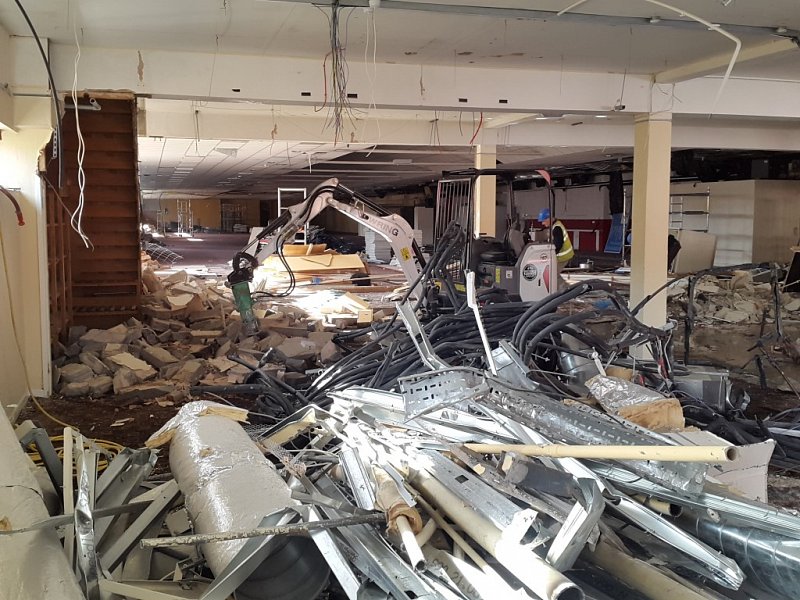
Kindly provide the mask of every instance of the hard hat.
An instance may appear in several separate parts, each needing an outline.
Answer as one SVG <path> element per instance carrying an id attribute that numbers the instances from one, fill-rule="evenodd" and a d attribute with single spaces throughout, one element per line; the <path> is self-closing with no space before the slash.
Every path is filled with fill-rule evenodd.
<path id="1" fill-rule="evenodd" d="M 550 210 L 549 208 L 543 208 L 540 212 L 538 216 L 538 221 L 541 222 L 550 219 L 551 215 Z"/>

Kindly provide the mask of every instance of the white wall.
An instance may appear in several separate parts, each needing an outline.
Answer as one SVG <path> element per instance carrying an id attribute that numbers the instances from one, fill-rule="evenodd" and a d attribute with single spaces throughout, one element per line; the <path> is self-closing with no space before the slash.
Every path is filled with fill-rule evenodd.
<path id="1" fill-rule="evenodd" d="M 768 261 L 787 262 L 793 257 L 789 247 L 796 245 L 800 239 L 800 181 L 747 180 L 725 182 L 672 184 L 671 192 L 675 194 L 710 191 L 709 232 L 717 236 L 717 246 L 714 265 L 719 266 Z M 693 228 L 700 229 L 700 217 L 695 217 L 686 221 Z"/>
<path id="2" fill-rule="evenodd" d="M 753 240 L 753 230 L 755 210 L 755 182 L 753 180 L 704 183 L 677 183 L 671 185 L 671 193 L 675 194 L 704 192 L 710 189 L 709 233 L 717 235 L 717 245 L 714 265 L 719 266 L 747 263 L 752 260 Z M 699 229 L 699 219 L 696 217 L 691 220 L 692 228 Z"/>
<path id="3" fill-rule="evenodd" d="M 11 61 L 11 45 L 9 35 L 0 24 L 0 129 L 6 127 L 10 127 L 13 119 L 13 106 L 12 97 L 3 86 L 10 83 L 12 70 Z"/>
<path id="4" fill-rule="evenodd" d="M 556 189 L 555 194 L 555 216 L 560 219 L 610 219 L 608 186 L 601 189 L 599 185 L 588 187 L 581 187 L 566 189 Z M 515 198 L 518 211 L 523 219 L 536 219 L 541 209 L 548 206 L 548 191 L 544 188 L 538 188 L 533 190 L 515 191 Z"/>
<path id="5" fill-rule="evenodd" d="M 13 419 L 16 411 L 12 405 L 18 405 L 27 395 L 27 386 L 31 387 L 34 393 L 50 395 L 49 321 L 45 219 L 42 185 L 36 173 L 40 149 L 48 142 L 51 132 L 49 128 L 21 129 L 18 133 L 4 130 L 0 146 L 0 184 L 12 190 L 22 209 L 27 224 L 19 228 L 11 202 L 0 196 L 0 228 L 5 254 L 0 259 L 0 357 L 0 402 Z M 44 98 L 44 106 L 41 112 L 42 119 L 49 121 L 48 101 Z M 22 352 L 21 357 L 12 333 L 16 325 Z M 7 276 L 2 266 L 3 258 L 8 268 Z"/>
<path id="6" fill-rule="evenodd" d="M 787 264 L 792 258 L 793 254 L 789 247 L 798 245 L 800 241 L 800 181 L 757 180 L 755 184 L 755 195 L 756 201 L 753 234 L 754 238 L 752 258 L 754 262 L 775 261 Z"/>

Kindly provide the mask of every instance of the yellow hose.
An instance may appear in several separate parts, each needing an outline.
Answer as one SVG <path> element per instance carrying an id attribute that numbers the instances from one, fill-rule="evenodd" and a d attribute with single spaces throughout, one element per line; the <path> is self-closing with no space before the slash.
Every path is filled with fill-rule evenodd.
<path id="1" fill-rule="evenodd" d="M 117 443 L 106 440 L 85 438 L 85 443 L 87 448 L 98 448 L 102 450 L 106 457 L 98 459 L 97 467 L 99 472 L 106 468 L 108 464 L 124 447 Z M 53 444 L 58 454 L 59 458 L 63 460 L 63 447 L 64 435 L 56 435 L 49 438 Z M 35 464 L 39 465 L 43 464 L 41 457 L 33 444 L 26 448 L 28 455 Z M 61 446 L 57 445 L 61 442 Z"/>

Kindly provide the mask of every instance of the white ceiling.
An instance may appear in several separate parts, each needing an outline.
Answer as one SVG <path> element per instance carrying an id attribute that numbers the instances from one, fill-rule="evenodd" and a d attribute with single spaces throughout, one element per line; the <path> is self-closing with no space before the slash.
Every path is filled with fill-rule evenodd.
<path id="1" fill-rule="evenodd" d="M 581 23 L 555 17 L 546 21 L 378 8 L 374 12 L 374 36 L 372 17 L 364 9 L 342 8 L 340 32 L 350 60 L 372 60 L 373 42 L 377 39 L 376 58 L 377 62 L 485 67 L 623 71 L 635 73 L 651 73 L 704 56 L 733 50 L 731 42 L 718 34 L 706 30 L 644 25 L 611 25 L 595 22 Z M 143 0 L 128 2 L 101 0 L 23 0 L 40 34 L 62 44 L 74 44 L 74 25 L 84 45 L 102 47 L 153 48 L 202 52 L 323 58 L 329 50 L 329 8 L 318 8 L 309 3 L 260 0 Z M 783 26 L 800 29 L 800 11 L 797 0 L 731 0 L 726 7 L 721 0 L 673 0 L 713 22 L 772 27 Z M 644 1 L 620 0 L 592 0 L 574 11 L 584 13 L 666 19 L 679 17 Z M 493 8 L 561 10 L 572 2 L 557 0 L 507 0 L 489 4 Z M 25 25 L 12 1 L 0 2 L 0 21 L 12 34 L 29 35 Z M 746 44 L 770 39 L 762 32 L 740 35 Z M 459 0 L 462 5 L 487 5 L 483 0 Z"/>
<path id="2" fill-rule="evenodd" d="M 643 0 L 591 0 L 572 12 L 598 16 L 582 22 L 565 17 L 532 20 L 506 15 L 483 16 L 378 8 L 371 13 L 360 8 L 340 10 L 340 33 L 349 62 L 376 62 L 519 69 L 519 77 L 526 77 L 525 69 L 601 71 L 647 74 L 732 50 L 732 43 L 715 32 L 674 23 L 668 26 L 609 21 L 601 16 L 679 19 L 677 15 Z M 303 1 L 240 0 L 22 0 L 41 36 L 72 46 L 76 30 L 84 46 L 298 57 L 322 61 L 329 50 L 329 7 L 317 7 Z M 399 148 L 378 146 L 371 154 L 352 153 L 366 146 L 346 147 L 304 142 L 141 138 L 140 151 L 143 192 L 223 193 L 243 195 L 273 193 L 277 186 L 306 186 L 335 175 L 359 189 L 436 178 L 442 170 L 472 166 L 471 149 L 430 146 Z M 711 22 L 756 27 L 800 29 L 800 0 L 671 0 Z M 604 148 L 535 146 L 525 148 L 500 146 L 498 159 L 506 165 L 547 166 L 607 158 Z M 796 53 L 736 66 L 733 75 L 800 80 L 800 50 Z M 480 7 L 556 11 L 571 5 L 573 0 L 414 0 L 418 3 Z M 1 0 L 0 23 L 13 35 L 30 35 L 13 1 Z M 775 38 L 771 31 L 736 31 L 746 46 Z M 390 110 L 381 116 L 391 118 Z"/>
<path id="3" fill-rule="evenodd" d="M 396 185 L 413 184 L 440 179 L 442 171 L 468 168 L 474 165 L 474 149 L 470 146 L 441 145 L 432 118 L 443 126 L 463 127 L 467 131 L 475 130 L 474 115 L 452 111 L 372 109 L 368 119 L 377 119 L 390 128 L 417 119 L 431 124 L 431 135 L 427 145 L 400 145 L 353 143 L 327 143 L 263 139 L 255 140 L 139 137 L 139 152 L 141 188 L 144 194 L 176 193 L 201 195 L 274 196 L 278 187 L 313 187 L 326 178 L 339 176 L 343 183 L 361 191 Z M 580 163 L 630 155 L 632 148 L 606 149 L 592 146 L 516 145 L 501 133 L 498 139 L 498 160 L 503 166 L 542 167 Z M 242 115 L 255 125 L 259 116 L 292 120 L 312 117 L 323 118 L 310 106 L 266 106 L 254 103 L 201 102 L 192 105 L 208 111 L 229 115 Z M 505 134 L 510 134 L 507 124 L 543 117 L 531 114 L 485 113 L 484 127 L 491 128 L 494 122 L 501 125 Z M 145 105 L 147 113 L 174 110 L 177 101 L 148 99 Z M 598 125 L 633 124 L 632 115 L 621 113 L 597 119 Z M 568 126 L 585 122 L 591 115 L 568 115 L 546 119 Z"/>
<path id="4" fill-rule="evenodd" d="M 232 197 L 274 197 L 278 187 L 313 187 L 329 177 L 338 177 L 345 185 L 364 192 L 376 189 L 437 180 L 443 171 L 469 168 L 475 163 L 472 148 L 452 146 L 402 146 L 351 144 L 346 148 L 341 145 L 263 140 L 256 141 L 173 139 L 143 137 L 138 140 L 142 192 L 146 196 L 162 194 L 210 196 L 225 195 Z M 498 146 L 498 161 L 504 167 L 539 167 L 574 164 L 630 155 L 631 149 L 615 149 L 614 154 L 602 148 L 589 147 L 521 146 Z"/>

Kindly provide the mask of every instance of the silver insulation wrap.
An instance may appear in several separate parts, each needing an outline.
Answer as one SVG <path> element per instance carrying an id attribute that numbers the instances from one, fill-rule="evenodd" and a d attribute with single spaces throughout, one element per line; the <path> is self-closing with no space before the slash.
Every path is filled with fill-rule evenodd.
<path id="1" fill-rule="evenodd" d="M 264 517 L 299 503 L 291 498 L 289 488 L 275 469 L 238 423 L 225 417 L 210 415 L 183 419 L 176 428 L 170 447 L 170 467 L 185 498 L 185 503 L 197 533 L 211 533 L 235 530 L 245 530 L 258 527 Z M 239 598 L 280 598 L 313 599 L 327 581 L 328 568 L 310 539 L 291 537 L 283 539 L 278 547 L 236 592 Z M 240 551 L 246 539 L 204 544 L 202 550 L 213 573 L 218 576 Z"/>

